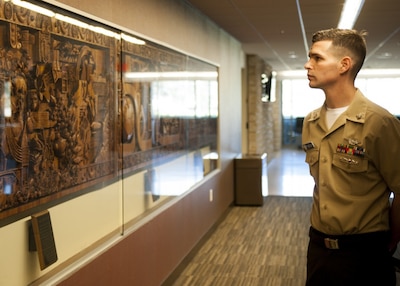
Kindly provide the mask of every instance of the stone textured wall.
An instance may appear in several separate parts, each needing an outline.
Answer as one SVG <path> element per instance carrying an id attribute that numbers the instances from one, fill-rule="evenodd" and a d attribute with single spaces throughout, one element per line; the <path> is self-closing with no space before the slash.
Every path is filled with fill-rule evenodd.
<path id="1" fill-rule="evenodd" d="M 281 119 L 280 98 L 273 102 L 265 102 L 261 101 L 261 74 L 270 72 L 271 68 L 257 55 L 247 55 L 247 104 L 248 108 L 247 113 L 247 122 L 248 154 L 261 154 L 266 153 L 272 155 L 274 151 L 280 150 L 281 146 Z M 271 155 L 267 157 L 270 159 Z"/>
<path id="2" fill-rule="evenodd" d="M 273 141 L 274 151 L 279 151 L 282 147 L 283 138 L 282 129 L 282 98 L 281 94 L 282 90 L 281 85 L 277 81 L 276 88 L 276 101 L 272 103 L 270 103 L 272 106 L 272 116 L 273 126 L 274 136 Z"/>

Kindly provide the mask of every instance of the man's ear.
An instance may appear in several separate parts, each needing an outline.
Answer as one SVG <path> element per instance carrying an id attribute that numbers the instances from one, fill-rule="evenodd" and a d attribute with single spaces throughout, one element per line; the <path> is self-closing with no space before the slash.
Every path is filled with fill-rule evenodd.
<path id="1" fill-rule="evenodd" d="M 346 56 L 347 57 L 343 57 L 340 62 L 340 72 L 343 73 L 348 72 L 351 68 L 353 64 L 352 59 L 350 57 Z"/>

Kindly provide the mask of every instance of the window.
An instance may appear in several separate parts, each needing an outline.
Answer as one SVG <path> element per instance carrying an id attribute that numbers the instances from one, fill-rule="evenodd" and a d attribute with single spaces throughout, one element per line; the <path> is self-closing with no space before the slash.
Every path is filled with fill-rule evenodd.
<path id="1" fill-rule="evenodd" d="M 323 91 L 319 89 L 313 89 L 309 87 L 307 79 L 284 79 L 282 82 L 282 112 L 283 118 L 292 118 L 303 117 L 313 110 L 319 107 L 323 104 L 325 97 Z M 356 80 L 355 84 L 362 92 L 366 97 L 386 109 L 391 113 L 395 115 L 400 115 L 400 77 L 394 77 L 392 78 L 360 78 Z"/>
<path id="2" fill-rule="evenodd" d="M 325 99 L 325 95 L 321 89 L 314 89 L 309 87 L 308 80 L 295 78 L 293 79 L 286 78 L 282 80 L 282 98 L 283 136 L 282 140 L 284 145 L 289 144 L 301 145 L 301 130 L 299 123 L 308 113 L 320 107 L 323 103 Z M 395 116 L 400 116 L 400 76 L 384 77 L 378 73 L 378 77 L 360 77 L 356 80 L 355 84 L 367 98 L 386 109 Z"/>
<path id="3" fill-rule="evenodd" d="M 400 77 L 396 77 L 392 78 L 363 78 L 357 79 L 355 85 L 362 91 L 365 96 L 374 102 L 388 110 L 391 113 L 398 116 L 400 115 Z"/>
<path id="4" fill-rule="evenodd" d="M 291 118 L 304 117 L 311 111 L 319 107 L 323 104 L 325 98 L 322 90 L 318 89 L 313 89 L 309 87 L 307 79 L 284 79 L 282 82 L 282 114 L 283 118 Z"/>

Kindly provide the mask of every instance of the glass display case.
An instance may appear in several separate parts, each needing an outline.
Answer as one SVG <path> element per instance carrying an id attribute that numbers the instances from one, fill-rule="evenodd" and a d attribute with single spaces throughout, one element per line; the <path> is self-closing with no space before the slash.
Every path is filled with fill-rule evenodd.
<path id="1" fill-rule="evenodd" d="M 1 45 L 0 58 L 0 227 L 34 213 L 90 192 L 94 192 L 121 181 L 122 203 L 117 211 L 125 210 L 125 222 L 144 214 L 169 197 L 180 196 L 218 167 L 218 148 L 217 144 L 218 122 L 218 68 L 213 65 L 147 40 L 135 36 L 42 2 L 1 1 L 0 26 Z"/>

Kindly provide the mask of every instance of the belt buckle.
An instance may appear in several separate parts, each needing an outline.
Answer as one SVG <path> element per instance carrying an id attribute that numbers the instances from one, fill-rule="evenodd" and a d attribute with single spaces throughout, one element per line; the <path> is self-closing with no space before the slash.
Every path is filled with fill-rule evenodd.
<path id="1" fill-rule="evenodd" d="M 326 248 L 331 249 L 339 249 L 339 246 L 338 239 L 324 238 L 324 243 Z"/>

